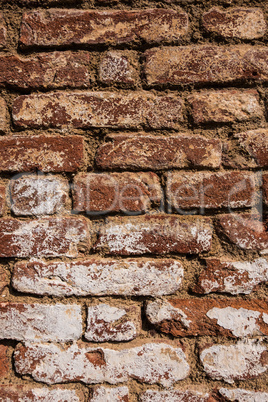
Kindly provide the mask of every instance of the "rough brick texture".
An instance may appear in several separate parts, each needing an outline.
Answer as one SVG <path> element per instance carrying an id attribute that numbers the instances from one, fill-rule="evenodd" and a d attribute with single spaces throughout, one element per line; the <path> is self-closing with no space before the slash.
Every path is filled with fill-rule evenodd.
<path id="1" fill-rule="evenodd" d="M 16 401 L 20 402 L 24 401 L 31 402 L 39 401 L 44 402 L 48 401 L 59 402 L 65 401 L 66 402 L 79 402 L 84 400 L 82 393 L 75 390 L 60 389 L 60 388 L 50 390 L 46 388 L 42 388 L 21 386 L 0 386 L 0 392 L 2 400 L 11 401 Z"/>
<path id="2" fill-rule="evenodd" d="M 6 47 L 6 39 L 7 33 L 6 26 L 3 14 L 1 12 L 0 15 L 0 49 L 2 49 Z"/>
<path id="3" fill-rule="evenodd" d="M 134 86 L 138 79 L 138 57 L 137 53 L 132 52 L 120 51 L 108 51 L 102 58 L 100 62 L 99 69 L 99 77 L 100 81 L 106 84 L 118 83 L 119 84 L 125 84 L 130 86 Z"/>

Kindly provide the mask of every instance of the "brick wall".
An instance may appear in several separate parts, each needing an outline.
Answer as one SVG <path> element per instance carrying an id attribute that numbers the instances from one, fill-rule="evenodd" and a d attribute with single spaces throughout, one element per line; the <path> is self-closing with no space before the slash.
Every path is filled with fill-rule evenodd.
<path id="1" fill-rule="evenodd" d="M 1 0 L 0 27 L 0 307 L 0 401 L 87 402 L 165 402 L 268 401 L 268 258 L 268 126 L 267 122 L 268 100 L 268 7 L 265 1 L 229 0 L 168 0 L 161 2 L 154 0 Z"/>

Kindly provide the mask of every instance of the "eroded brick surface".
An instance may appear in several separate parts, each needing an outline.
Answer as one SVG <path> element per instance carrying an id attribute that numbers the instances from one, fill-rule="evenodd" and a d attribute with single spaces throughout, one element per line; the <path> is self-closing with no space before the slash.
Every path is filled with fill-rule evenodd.
<path id="1" fill-rule="evenodd" d="M 245 152 L 252 158 L 250 162 L 247 161 L 246 164 L 249 167 L 268 167 L 268 130 L 264 128 L 260 128 L 258 129 L 244 132 L 234 135 L 242 149 Z"/>
<path id="2" fill-rule="evenodd" d="M 25 402 L 23 401 L 32 402 L 40 401 L 43 402 L 84 402 L 85 400 L 81 392 L 74 390 L 64 389 L 56 388 L 58 389 L 39 388 L 32 386 L 8 386 L 0 385 L 0 398 L 4 401 Z"/>
<path id="3" fill-rule="evenodd" d="M 171 294 L 180 288 L 183 276 L 183 267 L 179 261 L 170 259 L 143 259 L 139 260 L 133 259 L 125 259 L 120 261 L 113 259 L 93 257 L 85 260 L 70 262 L 52 262 L 48 263 L 40 262 L 21 262 L 16 264 L 13 271 L 12 283 L 14 288 L 21 292 L 43 295 L 67 296 L 72 295 L 82 296 L 89 295 L 101 296 L 108 295 L 124 295 L 128 296 L 143 295 L 147 295 L 158 296 L 166 294 Z"/>
<path id="4" fill-rule="evenodd" d="M 4 345 L 1 344 L 0 347 L 0 378 L 4 378 L 8 376 L 10 372 L 11 367 L 10 359 L 8 356 L 8 347 Z"/>
<path id="5" fill-rule="evenodd" d="M 109 401 L 118 402 L 129 402 L 129 392 L 127 387 L 125 386 L 109 388 L 101 386 L 97 387 L 95 387 L 92 392 L 92 394 L 89 400 L 89 401 L 94 402 L 111 402 Z"/>
<path id="6" fill-rule="evenodd" d="M 6 47 L 6 40 L 7 34 L 5 22 L 4 17 L 2 13 L 0 13 L 0 49 L 2 49 Z"/>
<path id="7" fill-rule="evenodd" d="M 176 402 L 180 401 L 191 402 L 213 402 L 215 401 L 209 393 L 192 390 L 182 390 L 164 391 L 160 391 L 148 390 L 141 394 L 138 401 L 145 402 L 152 402 L 150 401 L 157 402 Z"/>
<path id="8" fill-rule="evenodd" d="M 6 208 L 6 187 L 4 185 L 0 185 L 0 215 L 1 217 L 4 213 Z"/>
<path id="9" fill-rule="evenodd" d="M 268 393 L 264 392 L 257 392 L 249 390 L 243 389 L 237 389 L 239 388 L 234 389 L 220 388 L 219 393 L 229 401 L 236 402 L 234 401 L 241 402 L 248 402 L 252 401 L 257 402 L 267 402 L 268 400 Z"/>
<path id="10" fill-rule="evenodd" d="M 0 132 L 5 132 L 7 128 L 7 122 L 8 124 L 7 115 L 7 108 L 5 100 L 2 98 L 0 98 Z"/>
<path id="11" fill-rule="evenodd" d="M 132 86 L 136 84 L 139 76 L 138 57 L 137 53 L 124 51 L 117 51 L 113 50 L 106 53 L 101 59 L 99 66 L 99 77 L 100 81 L 106 84 L 118 83 L 125 84 Z"/>

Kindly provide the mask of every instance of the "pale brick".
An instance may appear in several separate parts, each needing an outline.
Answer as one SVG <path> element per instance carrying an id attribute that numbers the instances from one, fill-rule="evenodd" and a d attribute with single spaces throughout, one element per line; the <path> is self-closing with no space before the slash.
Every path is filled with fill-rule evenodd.
<path id="1" fill-rule="evenodd" d="M 69 191 L 69 186 L 68 181 L 62 178 L 48 175 L 47 176 L 35 175 L 26 175 L 17 179 L 11 180 L 10 183 L 11 209 L 15 215 L 48 215 L 63 212 L 68 205 L 70 206 Z"/>
<path id="2" fill-rule="evenodd" d="M 208 32 L 211 32 L 225 38 L 252 39 L 257 39 L 263 37 L 266 31 L 267 26 L 263 12 L 261 8 L 237 7 L 230 7 L 225 10 L 218 7 L 214 7 L 204 14 L 202 19 L 203 25 Z"/>
<path id="3" fill-rule="evenodd" d="M 188 100 L 191 106 L 192 110 L 193 119 L 195 123 L 218 123 L 241 122 L 263 117 L 263 112 L 259 102 L 259 97 L 257 91 L 253 90 L 246 90 L 242 91 L 236 90 L 221 90 L 219 91 L 205 91 L 188 96 Z"/>
<path id="4" fill-rule="evenodd" d="M 96 296 L 113 295 L 138 296 L 158 296 L 166 294 L 171 294 L 177 291 L 181 286 L 183 275 L 183 267 L 179 261 L 170 259 L 129 259 L 119 260 L 92 257 L 86 260 L 70 262 L 52 262 L 48 263 L 40 262 L 22 262 L 16 263 L 13 272 L 12 284 L 15 289 L 21 292 L 44 295 L 67 296 L 74 295 L 81 296 L 92 295 Z"/>
<path id="5" fill-rule="evenodd" d="M 213 292 L 222 293 L 229 293 L 234 295 L 241 294 L 249 294 L 257 288 L 262 283 L 268 282 L 268 262 L 262 257 L 251 262 L 247 261 L 227 261 L 223 259 L 222 260 L 215 258 L 206 259 L 206 268 L 200 272 L 196 286 L 192 289 L 195 293 L 206 294 Z"/>
<path id="6" fill-rule="evenodd" d="M 138 64 L 138 54 L 133 52 L 127 51 L 113 51 L 108 52 L 101 58 L 99 66 L 99 80 L 106 84 L 115 84 L 113 83 L 125 84 L 133 86 L 137 83 L 139 75 Z"/>
<path id="7" fill-rule="evenodd" d="M 186 378 L 189 373 L 189 366 L 187 362 L 185 354 L 180 347 L 174 347 L 167 343 L 162 343 L 147 343 L 139 346 L 117 350 L 116 349 L 100 348 L 101 346 L 91 347 L 81 343 L 73 343 L 71 346 L 63 348 L 62 345 L 52 344 L 32 344 L 28 343 L 17 347 L 14 354 L 16 373 L 23 375 L 30 374 L 34 380 L 43 382 L 48 384 L 61 383 L 71 381 L 80 381 L 87 384 L 101 383 L 106 382 L 111 384 L 115 384 L 127 381 L 132 378 L 141 382 L 152 384 L 159 384 L 168 387 L 178 381 Z"/>
<path id="8" fill-rule="evenodd" d="M 102 386 L 98 386 L 100 387 L 96 387 L 92 390 L 92 394 L 89 400 L 89 401 L 94 402 L 129 402 L 129 392 L 127 387 L 125 386 L 110 388 L 109 388 Z"/>
<path id="9" fill-rule="evenodd" d="M 26 257 L 41 256 L 52 257 L 58 256 L 77 257 L 80 251 L 85 251 L 89 249 L 91 244 L 91 226 L 90 222 L 84 218 L 70 217 L 57 217 L 53 218 L 46 218 L 28 221 L 22 221 L 11 218 L 4 218 L 0 219 L 0 257 Z"/>
<path id="10" fill-rule="evenodd" d="M 85 400 L 81 392 L 75 390 L 69 389 L 62 389 L 58 388 L 56 389 L 40 388 L 28 386 L 15 386 L 0 385 L 0 402 L 12 402 L 10 401 L 18 402 L 80 402 L 84 402 Z"/>
<path id="11" fill-rule="evenodd" d="M 207 251 L 211 248 L 212 234 L 212 227 L 209 218 L 196 218 L 194 217 L 188 218 L 171 215 L 158 214 L 156 215 L 147 215 L 139 217 L 115 217 L 107 218 L 105 224 L 101 227 L 98 240 L 94 247 L 97 250 L 102 250 L 109 254 L 116 255 L 140 255 L 148 253 L 159 254 L 163 254 L 171 252 L 197 254 L 203 251 Z"/>
<path id="12" fill-rule="evenodd" d="M 84 336 L 87 340 L 95 342 L 102 342 L 115 341 L 120 342 L 134 339 L 138 336 L 141 330 L 141 313 L 140 308 L 134 305 L 130 306 L 126 306 L 123 304 L 114 306 L 104 303 L 88 307 L 87 312 L 87 328 Z"/>
<path id="13" fill-rule="evenodd" d="M 160 96 L 156 96 L 147 92 L 138 91 L 126 94 L 122 94 L 115 92 L 60 92 L 25 95 L 16 98 L 13 104 L 13 121 L 16 126 L 24 128 L 28 127 L 35 128 L 55 128 L 59 127 L 88 128 L 92 127 L 101 128 L 108 127 L 115 128 L 135 128 L 144 126 L 158 129 L 165 128 L 176 128 L 183 120 L 183 104 L 181 99 L 177 96 L 170 95 Z"/>
<path id="14" fill-rule="evenodd" d="M 149 43 L 172 42 L 177 42 L 188 33 L 188 17 L 185 12 L 158 8 L 159 9 L 131 10 L 107 10 L 103 11 L 95 10 L 83 10 L 67 9 L 35 10 L 24 13 L 22 20 L 20 35 L 20 45 L 24 47 L 33 46 L 55 46 L 87 44 L 95 45 L 104 44 L 112 44 L 133 43 L 145 42 Z"/>
<path id="15" fill-rule="evenodd" d="M 219 388 L 219 393 L 229 401 L 236 402 L 268 402 L 268 393 L 264 392 L 256 392 L 251 390 L 239 389 L 233 389 Z"/>
<path id="16" fill-rule="evenodd" d="M 65 342 L 79 339 L 82 334 L 82 318 L 81 307 L 76 305 L 63 305 L 59 304 L 53 305 L 17 303 L 14 302 L 10 303 L 0 303 L 0 339 L 11 339 L 30 342 L 46 342 L 50 341 L 61 342 Z"/>
<path id="17" fill-rule="evenodd" d="M 167 391 L 162 391 L 148 390 L 141 394 L 139 398 L 139 402 L 180 402 L 178 401 L 185 402 L 216 402 L 209 393 L 193 390 L 179 390 L 175 390 Z"/>
<path id="18" fill-rule="evenodd" d="M 129 169 L 133 170 L 146 169 L 160 170 L 165 169 L 192 167 L 205 167 L 216 168 L 221 166 L 222 149 L 221 142 L 217 139 L 208 139 L 204 137 L 196 135 L 182 135 L 163 136 L 147 135 L 141 133 L 138 135 L 133 135 L 113 134 L 108 136 L 109 142 L 102 144 L 97 151 L 96 158 L 97 166 L 103 169 Z"/>
<path id="19" fill-rule="evenodd" d="M 252 130 L 236 134 L 234 136 L 238 141 L 243 151 L 247 153 L 251 157 L 251 161 L 245 161 L 244 165 L 251 167 L 268 167 L 268 129 L 262 128 L 258 128 L 260 129 Z"/>
<path id="20" fill-rule="evenodd" d="M 200 359 L 208 376 L 217 380 L 222 380 L 231 384 L 238 380 L 247 380 L 258 376 L 264 373 L 268 367 L 267 359 L 264 358 L 267 354 L 267 350 L 265 346 L 253 340 L 248 340 L 246 341 L 239 341 L 233 345 L 223 345 L 219 344 L 204 348 L 200 354 Z"/>

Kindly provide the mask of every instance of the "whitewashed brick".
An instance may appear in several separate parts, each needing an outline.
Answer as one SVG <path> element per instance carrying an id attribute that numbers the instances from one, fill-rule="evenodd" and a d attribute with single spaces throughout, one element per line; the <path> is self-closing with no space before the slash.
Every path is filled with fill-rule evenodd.
<path id="1" fill-rule="evenodd" d="M 125 386 L 119 387 L 109 388 L 102 386 L 98 387 L 97 387 L 93 390 L 91 398 L 89 400 L 92 402 L 128 402 L 129 400 L 128 396 L 129 396 L 128 388 Z"/>
<path id="2" fill-rule="evenodd" d="M 232 389 L 220 388 L 219 393 L 229 401 L 236 402 L 268 402 L 268 393 L 264 392 L 255 392 L 250 390 L 240 389 Z"/>

